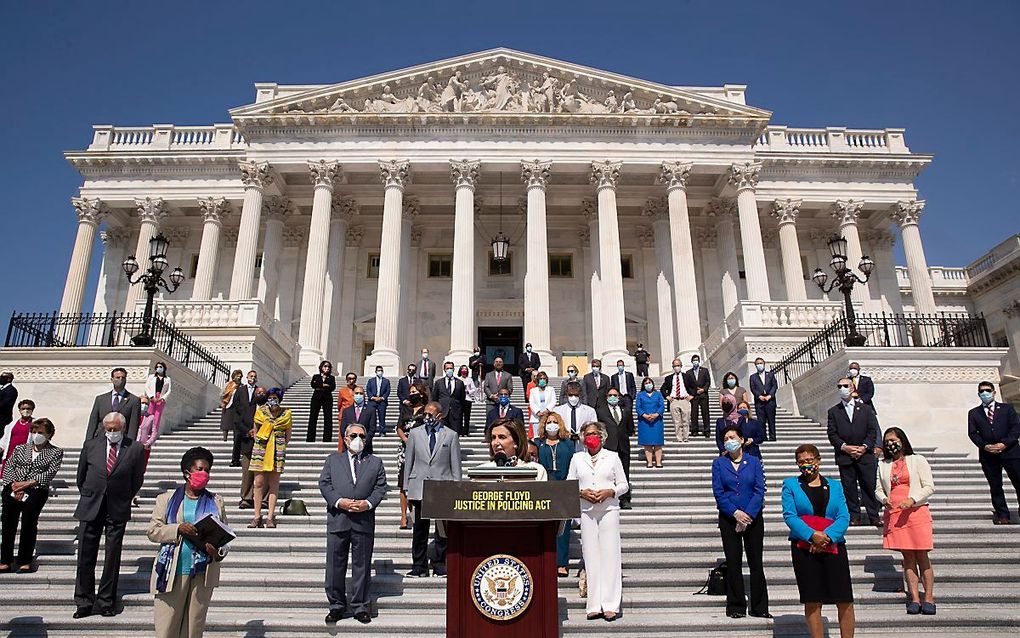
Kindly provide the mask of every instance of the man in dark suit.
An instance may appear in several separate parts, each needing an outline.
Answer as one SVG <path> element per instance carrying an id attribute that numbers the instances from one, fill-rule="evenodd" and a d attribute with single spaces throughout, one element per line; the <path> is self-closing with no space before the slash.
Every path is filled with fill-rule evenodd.
<path id="1" fill-rule="evenodd" d="M 848 369 L 848 376 L 852 384 L 852 396 L 859 399 L 874 410 L 873 400 L 875 392 L 874 382 L 870 377 L 860 374 L 860 364 L 856 361 L 850 363 Z"/>
<path id="2" fill-rule="evenodd" d="M 601 361 L 598 359 L 593 359 L 591 363 L 591 371 L 582 378 L 582 389 L 581 396 L 585 404 L 593 408 L 597 411 L 602 407 L 607 406 L 606 399 L 611 383 L 610 378 L 601 371 Z"/>
<path id="3" fill-rule="evenodd" d="M 694 355 L 691 359 L 692 368 L 682 374 L 687 392 L 691 397 L 691 427 L 693 435 L 697 435 L 700 431 L 706 439 L 711 433 L 710 423 L 708 390 L 711 384 L 710 374 L 707 369 L 701 367 L 700 356 Z M 699 431 L 699 414 L 701 418 L 701 426 Z"/>
<path id="4" fill-rule="evenodd" d="M 326 456 L 319 479 L 319 492 L 326 501 L 326 541 L 325 596 L 329 603 L 329 615 L 325 617 L 325 623 L 332 625 L 349 614 L 361 624 L 372 622 L 368 606 L 371 601 L 370 588 L 372 567 L 372 549 L 375 542 L 375 509 L 387 493 L 386 470 L 382 465 L 382 460 L 364 449 L 369 432 L 359 424 L 351 424 L 344 436 L 345 451 L 332 453 Z M 351 559 L 352 592 L 349 605 L 347 597 L 347 568 L 348 554 Z"/>
<path id="5" fill-rule="evenodd" d="M 499 390 L 497 404 L 495 407 L 490 408 L 486 416 L 486 437 L 488 434 L 489 430 L 496 421 L 505 418 L 524 423 L 524 414 L 521 409 L 510 404 L 509 391 L 504 388 Z"/>
<path id="6" fill-rule="evenodd" d="M 616 371 L 611 378 L 611 388 L 617 389 L 621 395 L 626 395 L 632 405 L 637 395 L 637 387 L 633 373 L 626 371 L 624 360 L 618 360 L 616 363 Z"/>
<path id="7" fill-rule="evenodd" d="M 400 423 L 405 422 L 411 414 L 412 408 L 409 398 L 410 394 L 410 389 L 417 380 L 417 368 L 415 364 L 409 364 L 406 369 L 407 374 L 398 380 L 397 391 L 397 396 L 399 403 L 399 417 Z"/>
<path id="8" fill-rule="evenodd" d="M 496 357 L 494 360 L 494 369 L 488 372 L 483 381 L 483 392 L 489 404 L 494 406 L 498 404 L 500 390 L 505 389 L 511 394 L 513 390 L 512 376 L 504 369 L 504 362 L 502 357 Z"/>
<path id="9" fill-rule="evenodd" d="M 346 408 L 341 415 L 340 432 L 340 439 L 346 442 L 346 435 L 347 427 L 353 424 L 360 424 L 365 430 L 367 437 L 365 450 L 370 454 L 374 453 L 372 444 L 377 422 L 377 414 L 374 408 L 367 403 L 364 387 L 356 386 L 353 391 L 354 404 Z"/>
<path id="10" fill-rule="evenodd" d="M 230 467 L 241 467 L 241 453 L 247 438 L 251 438 L 249 434 L 254 425 L 253 420 L 256 407 L 254 400 L 254 395 L 257 388 L 257 373 L 251 369 L 247 374 L 247 383 L 236 389 L 230 407 L 234 413 L 233 441 Z"/>
<path id="11" fill-rule="evenodd" d="M 436 376 L 436 365 L 429 357 L 429 352 L 427 348 L 423 348 L 421 354 L 421 359 L 417 366 L 418 374 L 418 378 L 430 388 Z"/>
<path id="12" fill-rule="evenodd" d="M 619 456 L 629 483 L 630 457 L 630 437 L 636 434 L 631 401 L 628 397 L 622 395 L 615 386 L 608 391 L 607 404 L 602 410 L 597 410 L 598 421 L 606 426 L 608 434 L 604 447 L 608 450 L 616 452 Z M 620 499 L 621 509 L 632 509 L 631 500 L 632 490 L 628 490 Z"/>
<path id="13" fill-rule="evenodd" d="M 349 613 L 362 624 L 370 622 L 370 581 L 375 529 L 375 510 L 385 496 L 388 489 L 383 461 L 364 449 L 369 432 L 357 423 L 351 423 L 344 436 L 346 451 L 330 453 L 319 476 L 319 489 L 327 505 L 327 560 L 325 590 L 330 609 L 325 621 L 329 624 L 335 623 Z M 349 605 L 346 593 L 346 577 L 349 554 L 352 562 L 352 594 Z"/>
<path id="14" fill-rule="evenodd" d="M 861 504 L 862 499 L 870 524 L 878 527 L 883 526 L 879 514 L 879 504 L 875 494 L 877 470 L 877 459 L 873 451 L 880 440 L 879 423 L 873 410 L 859 399 L 852 398 L 852 385 L 849 378 L 841 378 L 837 385 L 841 399 L 839 403 L 829 409 L 827 416 L 827 432 L 829 440 L 835 451 L 835 460 L 839 468 L 840 477 L 851 518 L 851 525 L 862 525 Z"/>
<path id="15" fill-rule="evenodd" d="M 6 429 L 7 425 L 13 421 L 14 409 L 17 403 L 18 391 L 13 384 L 14 374 L 9 371 L 5 371 L 0 374 L 0 437 L 2 437 Z"/>
<path id="16" fill-rule="evenodd" d="M 468 364 L 472 379 L 473 379 L 477 385 L 483 379 L 484 373 L 484 369 L 486 365 L 486 357 L 482 353 L 480 348 L 476 346 L 472 355 L 469 359 Z"/>
<path id="17" fill-rule="evenodd" d="M 756 372 L 750 376 L 750 391 L 754 399 L 755 415 L 766 429 L 766 434 L 769 441 L 776 441 L 775 423 L 777 402 L 775 396 L 778 389 L 777 379 L 773 373 L 765 369 L 765 360 L 760 357 L 755 360 Z"/>
<path id="18" fill-rule="evenodd" d="M 126 422 L 125 437 L 134 439 L 137 435 L 141 417 L 141 406 L 139 398 L 126 390 L 126 384 L 127 370 L 119 367 L 112 370 L 111 375 L 112 390 L 95 397 L 94 402 L 85 433 L 85 440 L 103 436 L 104 429 L 103 420 L 109 412 L 118 412 L 124 415 Z"/>
<path id="19" fill-rule="evenodd" d="M 390 381 L 383 375 L 384 371 L 382 366 L 376 366 L 375 371 L 375 376 L 368 381 L 366 385 L 366 395 L 369 402 L 369 407 L 374 407 L 376 411 L 376 424 L 377 428 L 376 433 L 382 437 L 386 434 L 385 418 L 391 387 Z"/>
<path id="20" fill-rule="evenodd" d="M 73 618 L 82 618 L 98 612 L 105 617 L 116 615 L 117 590 L 123 537 L 127 523 L 131 518 L 131 502 L 142 486 L 145 468 L 144 446 L 123 435 L 127 420 L 120 412 L 111 412 L 103 418 L 104 436 L 87 439 L 80 452 L 76 482 L 80 497 L 73 517 L 79 521 L 78 552 L 74 599 L 76 610 Z M 95 570 L 98 556 L 100 537 L 106 534 L 104 564 L 98 592 L 95 587 Z"/>
<path id="21" fill-rule="evenodd" d="M 462 404 L 465 400 L 466 389 L 462 380 L 454 376 L 454 364 L 450 360 L 443 363 L 443 376 L 436 380 L 431 390 L 433 400 L 441 403 L 445 426 L 459 433 L 460 428 L 462 409 Z"/>
<path id="22" fill-rule="evenodd" d="M 537 373 L 541 366 L 541 361 L 539 355 L 533 351 L 532 343 L 527 343 L 525 347 L 525 352 L 521 357 L 519 364 L 520 370 L 520 376 L 522 383 L 522 387 L 526 387 L 532 380 L 533 375 Z"/>
<path id="23" fill-rule="evenodd" d="M 983 381 L 978 386 L 978 393 L 982 404 L 971 409 L 968 414 L 968 436 L 979 449 L 979 460 L 989 486 L 993 508 L 993 523 L 997 525 L 1011 525 L 1010 515 L 1002 484 L 1002 472 L 1005 471 L 1015 490 L 1020 504 L 1020 447 L 1017 442 L 1020 437 L 1020 419 L 1015 409 L 1010 404 L 995 402 L 995 386 L 991 382 Z"/>
<path id="24" fill-rule="evenodd" d="M 642 343 L 638 343 L 634 355 L 637 373 L 642 378 L 649 376 L 648 374 L 650 358 L 650 354 L 644 347 Z"/>

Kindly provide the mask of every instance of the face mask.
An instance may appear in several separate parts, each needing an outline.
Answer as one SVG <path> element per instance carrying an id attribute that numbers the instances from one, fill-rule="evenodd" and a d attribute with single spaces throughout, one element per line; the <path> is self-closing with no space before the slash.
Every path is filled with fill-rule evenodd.
<path id="1" fill-rule="evenodd" d="M 354 455 L 360 454 L 364 450 L 365 446 L 365 440 L 359 437 L 357 437 L 352 440 L 348 440 L 348 448 Z"/>
<path id="2" fill-rule="evenodd" d="M 759 373 L 761 373 L 765 371 L 765 365 L 763 364 L 756 364 L 756 368 Z"/>
<path id="3" fill-rule="evenodd" d="M 654 384 L 650 383 L 647 383 L 643 385 L 646 392 L 651 392 L 654 388 Z"/>
<path id="4" fill-rule="evenodd" d="M 438 422 L 434 415 L 430 414 L 425 414 L 423 418 L 423 424 L 427 427 L 433 426 Z"/>
<path id="5" fill-rule="evenodd" d="M 273 398 L 268 398 L 266 401 L 267 405 L 271 408 L 275 408 L 279 406 L 279 399 L 275 397 L 271 397 Z"/>
<path id="6" fill-rule="evenodd" d="M 849 377 L 852 378 L 857 377 L 859 373 L 859 370 L 855 369 L 849 369 L 848 374 Z"/>
<path id="7" fill-rule="evenodd" d="M 624 373 L 625 369 L 625 367 L 623 366 L 617 366 L 618 373 Z"/>
<path id="8" fill-rule="evenodd" d="M 547 381 L 543 379 L 537 382 L 537 386 L 540 388 L 545 388 L 547 385 Z"/>
<path id="9" fill-rule="evenodd" d="M 147 414 L 149 408 L 149 404 L 147 403 L 142 403 L 140 407 L 141 414 L 143 415 Z"/>
<path id="10" fill-rule="evenodd" d="M 672 368 L 675 374 L 681 374 L 682 370 L 683 369 L 679 366 L 675 366 Z"/>
<path id="11" fill-rule="evenodd" d="M 982 391 L 978 393 L 978 395 L 983 404 L 987 404 L 991 403 L 994 397 L 994 393 L 990 391 Z"/>
<path id="12" fill-rule="evenodd" d="M 850 388 L 844 387 L 839 387 L 839 395 L 842 399 L 846 399 L 850 397 L 851 393 Z"/>
<path id="13" fill-rule="evenodd" d="M 477 356 L 481 353 L 480 352 L 479 350 L 475 350 L 474 353 L 475 356 Z"/>
<path id="14" fill-rule="evenodd" d="M 598 374 L 601 372 L 601 368 L 596 366 L 597 367 L 592 367 L 592 373 L 597 375 Z"/>
<path id="15" fill-rule="evenodd" d="M 383 371 L 376 371 L 376 377 L 380 379 L 383 377 Z"/>
<path id="16" fill-rule="evenodd" d="M 884 443 L 884 450 L 891 455 L 894 455 L 899 452 L 902 448 L 901 443 L 893 441 L 889 441 Z"/>
<path id="17" fill-rule="evenodd" d="M 596 434 L 589 434 L 584 437 L 584 444 L 586 448 L 590 451 L 597 451 L 601 447 L 602 443 L 601 437 Z"/>
<path id="18" fill-rule="evenodd" d="M 700 367 L 700 361 L 696 360 L 693 360 L 692 362 L 692 366 L 697 369 L 698 368 Z"/>
<path id="19" fill-rule="evenodd" d="M 264 405 L 267 403 L 267 399 L 266 395 L 255 395 L 255 401 L 256 405 Z"/>
<path id="20" fill-rule="evenodd" d="M 165 368 L 161 366 L 159 368 L 158 366 L 155 370 L 156 373 L 161 375 L 165 373 Z"/>
<path id="21" fill-rule="evenodd" d="M 355 394 L 354 396 L 354 400 L 355 404 L 361 406 L 364 402 L 364 395 L 362 394 Z"/>
<path id="22" fill-rule="evenodd" d="M 408 400 L 413 404 L 417 404 L 421 403 L 422 399 L 422 395 L 418 394 L 411 394 L 413 395 L 409 395 L 409 399 Z"/>
<path id="23" fill-rule="evenodd" d="M 817 471 L 817 465 L 813 464 L 805 464 L 798 466 L 801 473 L 805 475 L 814 475 Z"/>
<path id="24" fill-rule="evenodd" d="M 429 355 L 428 352 L 423 352 L 422 355 L 423 360 L 428 360 Z"/>
<path id="25" fill-rule="evenodd" d="M 25 408 L 20 410 L 20 414 L 23 418 L 27 419 L 31 417 L 33 414 L 33 410 L 28 408 Z"/>
<path id="26" fill-rule="evenodd" d="M 509 396 L 500 396 L 499 398 L 499 402 L 501 406 L 505 406 L 509 405 L 510 401 Z"/>
<path id="27" fill-rule="evenodd" d="M 451 367 L 451 369 L 448 369 L 444 370 L 444 373 L 447 378 L 452 378 L 454 375 L 454 371 Z"/>
<path id="28" fill-rule="evenodd" d="M 578 373 L 576 372 L 578 371 L 568 371 L 568 375 L 570 379 L 574 379 L 576 378 Z"/>
<path id="29" fill-rule="evenodd" d="M 732 454 L 741 448 L 741 442 L 735 439 L 729 439 L 724 443 L 724 447 L 727 452 Z"/>
<path id="30" fill-rule="evenodd" d="M 526 348 L 526 351 L 529 353 L 533 352 L 532 351 L 532 347 L 530 347 L 530 346 Z"/>
<path id="31" fill-rule="evenodd" d="M 738 410 L 738 414 L 745 417 L 749 415 L 749 410 L 745 408 L 742 408 Z"/>
<path id="32" fill-rule="evenodd" d="M 113 382 L 113 386 L 115 390 L 120 391 L 124 389 L 126 384 L 126 380 L 121 379 L 123 380 L 117 380 Z"/>
<path id="33" fill-rule="evenodd" d="M 108 441 L 112 444 L 118 444 L 122 441 L 124 436 L 122 431 L 107 431 L 105 434 Z"/>
<path id="34" fill-rule="evenodd" d="M 573 407 L 576 407 L 580 402 L 580 397 L 576 396 L 568 396 L 567 400 L 569 405 Z"/>
<path id="35" fill-rule="evenodd" d="M 608 397 L 607 398 L 607 402 L 610 406 L 614 406 L 618 405 L 619 401 L 619 397 L 617 396 L 610 396 Z"/>
<path id="36" fill-rule="evenodd" d="M 408 369 L 407 374 L 409 376 L 413 377 L 416 373 L 416 369 Z"/>
<path id="37" fill-rule="evenodd" d="M 735 379 L 730 378 L 726 380 L 726 384 L 728 388 L 732 388 L 736 387 L 737 383 Z"/>
<path id="38" fill-rule="evenodd" d="M 207 486 L 210 477 L 208 472 L 199 470 L 200 471 L 194 471 L 189 474 L 188 481 L 190 487 L 194 490 L 202 490 Z"/>
<path id="39" fill-rule="evenodd" d="M 41 446 L 45 444 L 48 440 L 47 436 L 42 433 L 32 433 L 31 437 L 31 441 L 35 446 Z"/>
<path id="40" fill-rule="evenodd" d="M 553 437 L 558 435 L 560 429 L 558 424 L 550 423 L 545 426 L 545 431 L 548 436 Z"/>

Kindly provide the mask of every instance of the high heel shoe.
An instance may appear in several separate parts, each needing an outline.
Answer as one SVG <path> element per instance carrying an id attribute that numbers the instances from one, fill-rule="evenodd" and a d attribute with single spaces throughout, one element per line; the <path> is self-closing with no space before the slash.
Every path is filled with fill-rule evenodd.
<path id="1" fill-rule="evenodd" d="M 255 516 L 252 520 L 247 526 L 249 529 L 262 528 L 263 526 L 263 521 L 262 516 Z"/>
<path id="2" fill-rule="evenodd" d="M 269 517 L 265 525 L 266 528 L 276 528 L 277 526 L 276 522 L 274 517 Z"/>

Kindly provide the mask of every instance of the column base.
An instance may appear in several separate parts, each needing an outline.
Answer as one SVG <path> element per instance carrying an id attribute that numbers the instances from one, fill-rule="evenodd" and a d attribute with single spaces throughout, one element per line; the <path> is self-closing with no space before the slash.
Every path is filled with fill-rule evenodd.
<path id="1" fill-rule="evenodd" d="M 559 360 L 550 350 L 536 349 L 535 351 L 539 356 L 541 363 L 539 371 L 543 371 L 551 377 L 555 377 L 564 376 L 563 372 L 559 369 Z"/>
<path id="2" fill-rule="evenodd" d="M 626 350 L 618 349 L 607 349 L 601 357 L 603 373 L 612 376 L 616 369 L 616 361 L 623 360 L 626 370 L 636 374 L 636 365 L 634 357 Z"/>
<path id="3" fill-rule="evenodd" d="M 364 374 L 367 376 L 375 373 L 376 366 L 382 366 L 384 371 L 384 376 L 390 378 L 402 376 L 400 357 L 398 352 L 389 350 L 385 351 L 375 350 L 365 359 Z"/>
<path id="4" fill-rule="evenodd" d="M 318 373 L 319 366 L 323 359 L 323 355 L 321 351 L 314 348 L 302 347 L 298 359 L 299 366 L 309 375 Z"/>
<path id="5" fill-rule="evenodd" d="M 460 366 L 464 365 L 468 365 L 469 359 L 473 355 L 473 351 L 463 349 L 458 350 L 451 350 L 445 357 L 443 361 L 452 361 L 455 366 L 455 370 L 459 370 Z M 438 364 L 437 368 L 441 366 Z"/>

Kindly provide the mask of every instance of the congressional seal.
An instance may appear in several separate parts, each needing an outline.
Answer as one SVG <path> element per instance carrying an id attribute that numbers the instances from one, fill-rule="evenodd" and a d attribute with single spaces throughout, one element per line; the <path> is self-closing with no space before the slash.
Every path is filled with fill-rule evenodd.
<path id="1" fill-rule="evenodd" d="M 515 557 L 504 554 L 496 554 L 482 561 L 474 571 L 471 580 L 472 597 L 475 605 L 482 614 L 493 620 L 506 621 L 519 617 L 527 608 L 533 596 L 533 582 L 531 574 L 526 565 Z"/>

